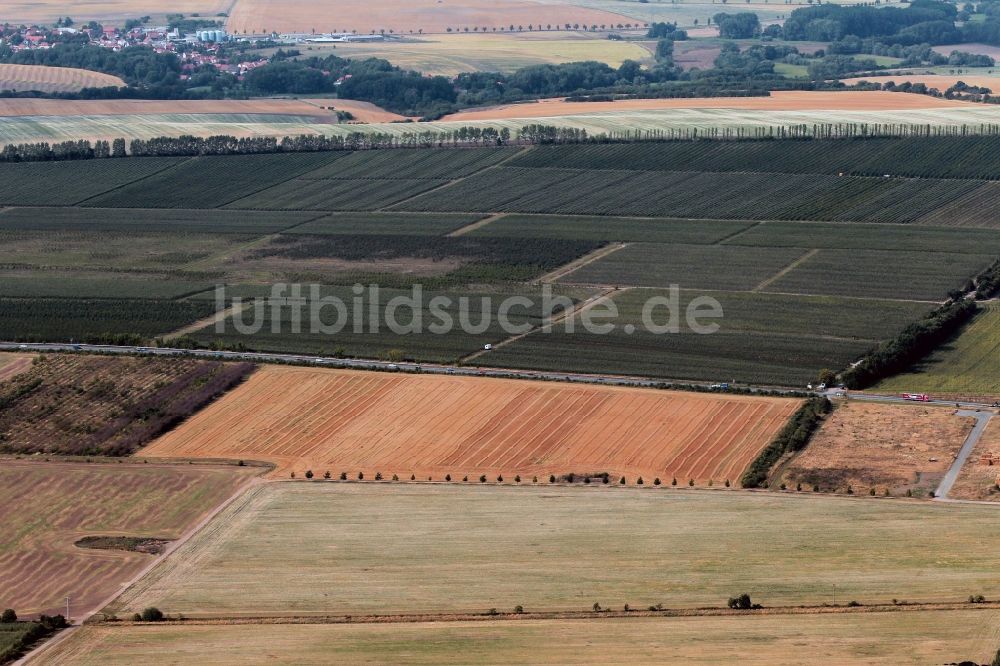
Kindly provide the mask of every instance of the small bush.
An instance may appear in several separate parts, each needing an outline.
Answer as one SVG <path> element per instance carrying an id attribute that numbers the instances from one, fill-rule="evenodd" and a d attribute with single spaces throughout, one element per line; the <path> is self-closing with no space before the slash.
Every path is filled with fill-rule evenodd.
<path id="1" fill-rule="evenodd" d="M 556 480 L 555 476 L 550 474 L 549 479 L 549 483 L 555 483 L 556 481 Z"/>
<path id="2" fill-rule="evenodd" d="M 642 485 L 644 484 L 643 478 L 640 476 L 637 480 L 636 484 L 641 486 Z"/>
<path id="3" fill-rule="evenodd" d="M 3 611 L 2 615 L 0 615 L 0 624 L 12 624 L 17 622 L 17 617 L 16 612 L 12 609 L 8 608 Z"/>
<path id="4" fill-rule="evenodd" d="M 446 474 L 445 480 L 448 482 L 449 482 L 453 479 L 452 478 L 450 474 Z"/>
<path id="5" fill-rule="evenodd" d="M 392 479 L 392 481 L 397 482 L 399 481 L 399 478 L 397 474 L 393 474 Z"/>
<path id="6" fill-rule="evenodd" d="M 503 483 L 504 480 L 502 474 L 497 476 L 497 483 Z"/>
<path id="7" fill-rule="evenodd" d="M 847 606 L 850 607 L 858 607 L 862 606 L 862 604 L 855 600 L 851 600 L 853 601 L 848 602 Z"/>
<path id="8" fill-rule="evenodd" d="M 729 479 L 726 479 L 724 483 L 724 485 L 726 488 L 730 488 L 731 487 L 731 483 Z"/>
<path id="9" fill-rule="evenodd" d="M 532 483 L 536 483 L 538 482 L 538 478 L 537 476 L 533 476 L 532 479 Z"/>
<path id="10" fill-rule="evenodd" d="M 626 483 L 626 479 L 623 475 L 620 479 L 619 484 L 621 485 L 625 485 Z"/>
<path id="11" fill-rule="evenodd" d="M 689 479 L 689 484 L 688 482 L 689 487 L 693 487 L 695 484 L 695 483 L 694 479 Z"/>
<path id="12" fill-rule="evenodd" d="M 659 486 L 661 485 L 661 481 L 657 476 L 654 480 L 654 486 Z"/>
<path id="13" fill-rule="evenodd" d="M 520 475 L 516 475 L 514 481 L 515 479 L 515 483 L 521 483 L 521 479 Z"/>
<path id="14" fill-rule="evenodd" d="M 465 475 L 462 480 L 464 482 L 468 482 L 468 477 L 469 476 Z"/>
<path id="15" fill-rule="evenodd" d="M 671 484 L 673 486 L 677 486 L 677 479 L 675 478 L 673 478 Z"/>
<path id="16" fill-rule="evenodd" d="M 341 481 L 346 481 L 348 477 L 346 472 L 342 472 L 339 477 Z"/>
<path id="17" fill-rule="evenodd" d="M 329 471 L 325 471 L 327 472 L 324 472 L 324 479 L 328 480 L 331 478 L 331 474 Z"/>
<path id="18" fill-rule="evenodd" d="M 141 616 L 142 621 L 147 622 L 158 622 L 163 620 L 164 618 L 162 611 L 155 607 L 150 607 L 143 610 Z"/>
<path id="19" fill-rule="evenodd" d="M 518 614 L 522 614 L 524 613 L 524 609 L 522 605 L 516 605 L 514 608 L 514 613 Z"/>
<path id="20" fill-rule="evenodd" d="M 801 483 L 797 483 L 796 486 L 796 490 L 797 492 L 801 492 L 802 490 L 802 485 Z"/>
<path id="21" fill-rule="evenodd" d="M 314 474 L 311 470 L 307 470 L 305 473 L 305 477 L 306 479 L 310 479 L 314 478 Z"/>
<path id="22" fill-rule="evenodd" d="M 358 480 L 364 480 L 364 476 L 363 472 L 359 472 L 358 476 Z"/>
<path id="23" fill-rule="evenodd" d="M 601 607 L 599 603 L 595 602 L 592 606 L 592 610 L 595 612 L 599 612 L 601 611 Z"/>
<path id="24" fill-rule="evenodd" d="M 411 474 L 410 481 L 415 481 L 416 479 L 415 474 Z"/>
<path id="25" fill-rule="evenodd" d="M 852 486 L 849 485 L 847 488 L 846 493 L 849 495 L 853 495 L 854 493 Z"/>
<path id="26" fill-rule="evenodd" d="M 297 478 L 296 477 L 295 471 L 290 473 L 290 478 L 293 479 Z"/>
<path id="27" fill-rule="evenodd" d="M 876 490 L 874 487 L 870 489 L 870 496 L 875 496 L 876 494 Z"/>
<path id="28" fill-rule="evenodd" d="M 487 479 L 485 475 L 481 475 L 479 478 L 480 483 L 486 483 L 487 481 Z"/>
<path id="29" fill-rule="evenodd" d="M 377 472 L 375 476 L 375 481 L 382 481 L 383 479 L 383 477 L 381 473 L 379 472 Z"/>

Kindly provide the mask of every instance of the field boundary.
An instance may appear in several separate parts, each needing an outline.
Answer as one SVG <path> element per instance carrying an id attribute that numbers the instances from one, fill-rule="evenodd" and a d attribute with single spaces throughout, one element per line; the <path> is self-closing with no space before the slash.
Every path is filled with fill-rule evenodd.
<path id="1" fill-rule="evenodd" d="M 751 292 L 754 293 L 759 293 L 785 276 L 818 254 L 821 251 L 818 249 L 811 249 L 773 276 L 765 280 L 756 286 Z"/>
<path id="2" fill-rule="evenodd" d="M 533 282 L 536 284 L 550 284 L 566 277 L 581 268 L 587 265 L 611 255 L 631 245 L 633 243 L 614 243 L 599 248 L 559 268 L 538 278 Z M 606 287 L 610 285 L 598 285 Z"/>
<path id="3" fill-rule="evenodd" d="M 475 222 L 455 230 L 445 235 L 448 237 L 458 237 L 466 235 L 475 231 L 509 215 L 509 213 L 497 213 L 488 216 Z"/>

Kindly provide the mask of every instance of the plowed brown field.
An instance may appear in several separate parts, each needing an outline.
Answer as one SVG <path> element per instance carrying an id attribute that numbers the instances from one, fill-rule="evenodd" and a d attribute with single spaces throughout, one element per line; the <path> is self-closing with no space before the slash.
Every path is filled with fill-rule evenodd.
<path id="1" fill-rule="evenodd" d="M 72 596 L 71 612 L 75 615 L 95 608 L 152 560 L 150 555 L 135 552 L 83 549 L 73 545 L 83 536 L 133 536 L 175 539 L 238 489 L 256 470 L 249 467 L 125 464 L 48 463 L 4 460 L 0 466 L 0 608 L 14 608 L 19 615 L 64 612 L 66 595 Z"/>
<path id="2" fill-rule="evenodd" d="M 627 477 L 630 484 L 641 474 L 649 484 L 654 478 L 704 481 L 736 479 L 799 405 L 797 400 L 695 394 L 624 388 L 578 386 L 510 380 L 372 373 L 268 366 L 257 373 L 242 386 L 142 451 L 144 456 L 268 460 L 278 464 L 274 474 L 287 477 L 290 472 L 364 473 L 369 480 L 377 472 L 441 480 L 448 473 L 456 480 L 465 475 L 538 475 L 606 472 Z"/>

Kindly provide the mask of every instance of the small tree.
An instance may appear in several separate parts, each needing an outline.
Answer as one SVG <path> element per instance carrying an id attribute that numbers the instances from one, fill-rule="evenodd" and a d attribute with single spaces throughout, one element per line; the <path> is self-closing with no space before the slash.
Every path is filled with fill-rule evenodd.
<path id="1" fill-rule="evenodd" d="M 552 474 L 550 474 L 549 479 L 549 483 L 555 483 L 556 481 L 556 479 L 554 475 Z"/>
<path id="2" fill-rule="evenodd" d="M 462 480 L 464 482 L 468 482 L 468 477 L 469 476 L 465 475 Z"/>
<path id="3" fill-rule="evenodd" d="M 801 492 L 802 490 L 802 485 L 800 482 L 796 484 L 796 490 L 797 492 Z"/>
<path id="4" fill-rule="evenodd" d="M 397 474 L 393 474 L 392 481 L 396 482 L 399 481 L 399 478 Z"/>
<path id="5" fill-rule="evenodd" d="M 502 474 L 501 474 L 497 476 L 497 482 L 499 483 L 503 483 L 504 480 Z"/>
<path id="6" fill-rule="evenodd" d="M 521 483 L 521 479 L 520 475 L 516 475 L 514 480 L 515 480 L 516 483 Z"/>
<path id="7" fill-rule="evenodd" d="M 601 611 L 601 607 L 599 603 L 595 602 L 592 607 L 593 612 L 599 612 Z"/>
<path id="8" fill-rule="evenodd" d="M 295 479 L 296 477 L 296 475 L 294 471 L 290 473 L 290 478 Z"/>
<path id="9" fill-rule="evenodd" d="M 724 486 L 727 488 L 731 487 L 731 483 L 729 479 L 726 479 L 724 483 Z"/>
<path id="10" fill-rule="evenodd" d="M 452 478 L 450 474 L 446 474 L 445 480 L 448 482 L 449 482 L 453 479 Z"/>
<path id="11" fill-rule="evenodd" d="M 637 485 L 643 485 L 644 483 L 643 478 L 640 476 L 637 480 Z"/>
<path id="12" fill-rule="evenodd" d="M 0 624 L 12 624 L 17 622 L 17 617 L 16 612 L 12 609 L 8 608 L 3 611 L 2 615 L 0 615 Z"/>
<path id="13" fill-rule="evenodd" d="M 854 493 L 852 486 L 849 485 L 847 488 L 846 493 L 849 495 L 853 495 Z"/>
<path id="14" fill-rule="evenodd" d="M 359 472 L 358 476 L 358 480 L 364 480 L 364 476 L 363 472 Z"/>
<path id="15" fill-rule="evenodd" d="M 143 610 L 141 616 L 141 620 L 145 622 L 158 622 L 163 620 L 164 618 L 162 611 L 155 607 L 150 607 Z"/>
<path id="16" fill-rule="evenodd" d="M 479 478 L 480 483 L 486 483 L 487 480 L 486 475 L 481 475 Z"/>
<path id="17" fill-rule="evenodd" d="M 744 610 L 751 609 L 753 605 L 749 594 L 744 593 L 739 596 L 731 598 L 728 600 L 727 604 L 730 609 Z"/>
<path id="18" fill-rule="evenodd" d="M 658 476 L 654 480 L 654 484 L 655 486 L 659 486 L 661 485 L 661 481 Z"/>
<path id="19" fill-rule="evenodd" d="M 413 481 L 416 479 L 415 474 L 411 474 L 410 480 Z"/>
<path id="20" fill-rule="evenodd" d="M 677 486 L 677 479 L 675 478 L 673 478 L 671 484 L 673 486 Z"/>
<path id="21" fill-rule="evenodd" d="M 694 479 L 689 479 L 689 487 L 693 487 L 695 484 L 695 483 Z"/>
<path id="22" fill-rule="evenodd" d="M 383 480 L 383 477 L 381 473 L 379 472 L 377 472 L 375 476 L 375 481 L 379 481 Z"/>
<path id="23" fill-rule="evenodd" d="M 532 483 L 536 483 L 538 482 L 538 478 L 537 476 L 533 476 L 532 481 Z"/>
<path id="24" fill-rule="evenodd" d="M 341 472 L 340 477 L 339 477 L 341 481 L 346 481 L 348 477 L 346 472 Z"/>
<path id="25" fill-rule="evenodd" d="M 514 608 L 514 613 L 518 614 L 522 614 L 524 613 L 524 609 L 522 605 L 516 605 Z"/>
<path id="26" fill-rule="evenodd" d="M 329 471 L 325 471 L 324 474 L 324 479 L 328 480 L 331 479 L 331 474 Z"/>
<path id="27" fill-rule="evenodd" d="M 310 479 L 314 478 L 314 474 L 311 470 L 307 470 L 305 473 L 305 477 L 306 479 Z"/>
<path id="28" fill-rule="evenodd" d="M 620 479 L 619 484 L 621 485 L 625 485 L 626 483 L 626 479 L 623 475 Z"/>

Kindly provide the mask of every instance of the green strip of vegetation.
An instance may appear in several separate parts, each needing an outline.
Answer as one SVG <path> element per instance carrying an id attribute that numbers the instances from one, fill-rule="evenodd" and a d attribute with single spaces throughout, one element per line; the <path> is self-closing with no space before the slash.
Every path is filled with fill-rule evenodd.
<path id="1" fill-rule="evenodd" d="M 802 450 L 809 442 L 812 436 L 824 418 L 832 409 L 832 403 L 825 397 L 813 397 L 808 400 L 794 415 L 774 439 L 751 464 L 741 477 L 740 482 L 743 488 L 762 487 L 766 483 L 769 471 L 784 454 Z"/>
<path id="2" fill-rule="evenodd" d="M 1000 294 L 1000 259 L 978 276 L 976 280 L 976 292 L 975 296 L 977 300 L 986 300 Z"/>
<path id="3" fill-rule="evenodd" d="M 850 389 L 862 389 L 871 386 L 880 380 L 903 371 L 932 352 L 937 347 L 951 337 L 978 312 L 978 307 L 974 301 L 964 299 L 950 302 L 939 308 L 920 321 L 911 324 L 893 339 L 883 343 L 867 354 L 857 365 L 842 373 L 841 377 L 844 384 Z"/>

